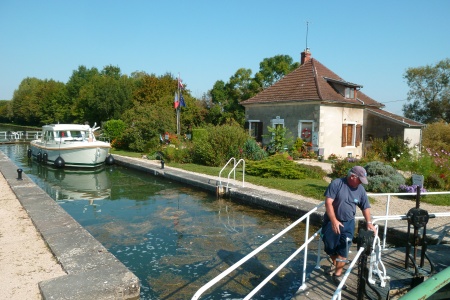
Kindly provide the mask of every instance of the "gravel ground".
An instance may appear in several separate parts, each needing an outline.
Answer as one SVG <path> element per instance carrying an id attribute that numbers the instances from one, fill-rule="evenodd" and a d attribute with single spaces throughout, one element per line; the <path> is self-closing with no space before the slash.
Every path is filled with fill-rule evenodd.
<path id="1" fill-rule="evenodd" d="M 37 282 L 61 276 L 66 274 L 57 262 L 43 240 L 26 212 L 10 188 L 2 174 L 0 173 L 0 243 L 0 299 L 23 299 L 32 300 L 41 298 Z"/>

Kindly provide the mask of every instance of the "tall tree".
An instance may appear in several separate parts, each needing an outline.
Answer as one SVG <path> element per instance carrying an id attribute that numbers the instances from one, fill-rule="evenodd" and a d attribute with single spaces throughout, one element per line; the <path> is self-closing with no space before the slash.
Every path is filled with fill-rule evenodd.
<path id="1" fill-rule="evenodd" d="M 40 125 L 55 123 L 64 123 L 68 122 L 71 118 L 70 113 L 70 102 L 68 97 L 66 88 L 64 83 L 51 80 L 45 80 L 41 81 L 37 87 L 36 93 L 36 97 L 40 100 L 40 111 L 39 115 L 40 119 Z"/>
<path id="2" fill-rule="evenodd" d="M 299 66 L 299 62 L 294 63 L 292 57 L 285 55 L 277 55 L 270 58 L 265 58 L 260 64 L 260 70 L 255 75 L 255 79 L 260 85 L 264 89 L 272 85 L 294 70 Z"/>
<path id="3" fill-rule="evenodd" d="M 450 123 L 450 59 L 447 58 L 439 62 L 434 66 L 426 65 L 428 66 L 407 69 L 404 76 L 410 89 L 408 93 L 408 101 L 413 102 L 403 105 L 404 116 L 424 123 L 433 123 L 442 120 Z"/>
<path id="4" fill-rule="evenodd" d="M 120 72 L 107 72 L 102 71 L 102 74 L 96 75 L 86 84 L 80 89 L 79 95 L 76 104 L 78 115 L 78 121 L 81 122 L 87 121 L 91 123 L 95 122 L 99 123 L 103 121 L 107 121 L 111 119 L 120 119 L 122 114 L 127 110 L 132 107 L 132 100 L 133 88 L 132 81 L 125 75 L 121 75 Z"/>
<path id="5" fill-rule="evenodd" d="M 22 125 L 39 125 L 40 117 L 40 99 L 38 99 L 36 94 L 38 87 L 42 81 L 40 79 L 27 77 L 28 78 L 23 79 L 19 86 L 17 90 L 14 91 L 13 98 L 11 104 L 11 108 L 13 113 L 12 120 L 16 123 Z"/>

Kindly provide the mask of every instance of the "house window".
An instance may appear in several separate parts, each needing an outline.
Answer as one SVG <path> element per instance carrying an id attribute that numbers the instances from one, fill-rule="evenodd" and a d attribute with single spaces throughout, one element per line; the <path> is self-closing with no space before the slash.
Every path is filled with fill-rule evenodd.
<path id="1" fill-rule="evenodd" d="M 360 145 L 361 144 L 362 132 L 362 125 L 358 124 L 343 124 L 342 127 L 342 147 L 352 147 L 350 146 L 356 147 Z"/>
<path id="2" fill-rule="evenodd" d="M 301 120 L 299 121 L 298 132 L 298 137 L 300 137 L 303 141 L 308 142 L 312 142 L 312 138 L 314 129 L 313 126 L 313 122 L 309 120 Z"/>
<path id="3" fill-rule="evenodd" d="M 345 98 L 352 99 L 356 98 L 355 97 L 355 92 L 354 94 L 355 89 L 350 87 L 346 87 L 345 90 Z"/>
<path id="4" fill-rule="evenodd" d="M 258 120 L 250 120 L 245 123 L 245 129 L 248 130 L 249 135 L 253 137 L 258 142 L 262 142 L 262 136 L 263 122 L 262 122 Z"/>
<path id="5" fill-rule="evenodd" d="M 271 120 L 271 123 L 272 127 L 276 128 L 280 127 L 278 126 L 284 127 L 284 119 L 281 119 L 278 115 L 276 118 Z"/>

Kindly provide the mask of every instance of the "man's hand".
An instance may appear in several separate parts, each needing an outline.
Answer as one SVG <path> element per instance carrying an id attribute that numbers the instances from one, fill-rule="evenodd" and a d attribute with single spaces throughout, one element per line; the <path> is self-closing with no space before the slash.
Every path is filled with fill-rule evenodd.
<path id="1" fill-rule="evenodd" d="M 336 221 L 332 222 L 332 229 L 335 234 L 340 234 L 340 227 L 344 227 L 344 225 L 336 219 Z"/>
<path id="2" fill-rule="evenodd" d="M 367 223 L 367 229 L 374 232 L 374 236 L 375 235 L 377 234 L 376 229 L 376 227 L 371 223 Z"/>

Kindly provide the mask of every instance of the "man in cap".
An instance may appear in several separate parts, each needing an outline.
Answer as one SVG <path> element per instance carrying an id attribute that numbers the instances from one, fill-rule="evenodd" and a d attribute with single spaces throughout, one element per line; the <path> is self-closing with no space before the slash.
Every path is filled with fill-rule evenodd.
<path id="1" fill-rule="evenodd" d="M 324 217 L 322 228 L 322 237 L 325 247 L 325 251 L 330 257 L 332 261 L 332 265 L 329 270 L 336 285 L 340 283 L 342 279 L 343 268 L 347 260 L 348 252 L 348 247 L 354 237 L 356 206 L 360 208 L 366 221 L 367 229 L 375 232 L 375 228 L 371 221 L 370 206 L 366 192 L 364 188 L 361 184 L 368 184 L 366 170 L 360 166 L 355 166 L 348 172 L 347 177 L 332 180 L 324 194 L 326 211 Z M 334 268 L 334 273 L 331 272 Z"/>

